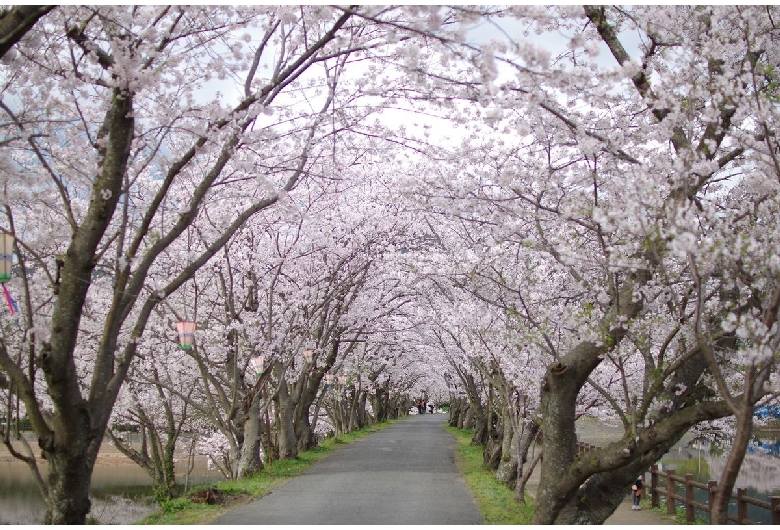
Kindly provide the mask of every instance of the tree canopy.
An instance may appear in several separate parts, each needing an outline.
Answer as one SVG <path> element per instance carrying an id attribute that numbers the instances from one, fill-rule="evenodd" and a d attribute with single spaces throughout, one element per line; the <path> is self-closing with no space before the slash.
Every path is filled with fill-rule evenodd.
<path id="1" fill-rule="evenodd" d="M 15 6 L 0 12 L 0 166 L 1 228 L 15 239 L 0 340 L 0 393 L 4 443 L 36 476 L 52 523 L 83 523 L 90 506 L 88 491 L 92 468 L 104 436 L 123 448 L 123 428 L 140 429 L 151 445 L 126 451 L 169 496 L 174 484 L 173 453 L 200 443 L 227 477 L 239 477 L 316 444 L 317 438 L 404 413 L 416 399 L 450 403 L 452 424 L 475 426 L 474 441 L 486 445 L 486 459 L 522 498 L 529 448 L 541 430 L 545 444 L 535 523 L 603 523 L 634 479 L 691 429 L 715 424 L 735 434 L 722 482 L 732 485 L 750 439 L 754 408 L 777 398 L 780 299 L 778 91 L 778 10 L 772 6 L 358 6 L 124 6 Z M 577 450 L 576 418 L 586 414 L 623 425 L 625 437 L 584 457 Z M 39 447 L 29 447 L 9 427 L 22 418 L 30 419 Z M 184 320 L 195 324 L 194 347 L 181 349 L 175 326 Z M 49 477 L 40 473 L 40 458 L 49 460 Z"/>

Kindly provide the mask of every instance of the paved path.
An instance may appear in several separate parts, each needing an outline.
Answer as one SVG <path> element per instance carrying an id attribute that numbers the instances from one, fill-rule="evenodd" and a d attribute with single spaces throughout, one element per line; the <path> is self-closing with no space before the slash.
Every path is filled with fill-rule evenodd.
<path id="1" fill-rule="evenodd" d="M 454 466 L 454 438 L 442 427 L 449 417 L 444 414 L 411 416 L 411 417 L 341 448 L 313 466 L 301 475 L 289 480 L 266 496 L 227 512 L 215 520 L 213 524 L 377 524 L 399 525 L 412 524 L 454 524 L 467 525 L 480 524 L 482 517 L 461 475 Z M 605 521 L 605 525 L 675 525 L 674 520 L 645 509 L 633 512 L 628 494 L 616 511 Z M 527 492 L 534 497 L 539 483 L 539 465 L 527 484 Z M 607 441 L 588 438 L 590 433 L 583 431 L 580 437 L 592 443 Z M 606 436 L 603 427 L 597 435 Z"/>
<path id="2" fill-rule="evenodd" d="M 292 478 L 268 495 L 230 511 L 216 519 L 212 524 L 378 524 L 395 525 L 452 524 L 471 525 L 481 523 L 482 517 L 462 477 L 454 465 L 454 437 L 442 428 L 447 419 L 445 414 L 425 414 L 411 417 L 337 450 L 298 477 Z"/>

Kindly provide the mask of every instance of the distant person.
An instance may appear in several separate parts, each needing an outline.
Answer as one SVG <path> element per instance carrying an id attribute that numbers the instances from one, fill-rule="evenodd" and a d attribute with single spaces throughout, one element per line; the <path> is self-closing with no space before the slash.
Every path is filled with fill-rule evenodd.
<path id="1" fill-rule="evenodd" d="M 418 412 L 419 414 L 423 414 L 425 412 L 424 405 L 422 401 L 423 400 L 418 400 L 417 409 L 418 407 Z"/>
<path id="2" fill-rule="evenodd" d="M 632 487 L 631 498 L 632 496 L 632 510 L 641 510 L 640 502 L 643 489 L 643 483 L 642 481 L 643 477 L 639 476 L 636 481 Z"/>
<path id="3" fill-rule="evenodd" d="M 433 405 L 432 403 L 428 405 L 430 415 L 434 413 L 434 403 Z"/>

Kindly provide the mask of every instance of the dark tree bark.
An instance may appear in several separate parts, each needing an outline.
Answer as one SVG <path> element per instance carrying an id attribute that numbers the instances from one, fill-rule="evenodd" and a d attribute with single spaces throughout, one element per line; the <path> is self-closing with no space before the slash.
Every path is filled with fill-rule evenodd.
<path id="1" fill-rule="evenodd" d="M 536 501 L 535 524 L 601 524 L 610 516 L 625 497 L 626 492 L 637 476 L 645 471 L 677 443 L 690 427 L 700 422 L 726 416 L 731 413 L 725 402 L 711 399 L 711 393 L 702 392 L 702 385 L 696 383 L 707 365 L 702 356 L 698 355 L 689 360 L 667 387 L 669 389 L 677 388 L 682 382 L 689 390 L 678 395 L 670 391 L 674 397 L 658 422 L 648 427 L 638 428 L 636 432 L 628 430 L 624 438 L 605 447 L 577 455 L 573 414 L 560 414 L 561 406 L 555 399 L 549 400 L 559 407 L 545 409 L 544 456 L 542 463 L 542 477 Z M 560 456 L 565 446 L 558 441 L 559 433 L 569 431 L 570 435 L 566 443 L 574 443 L 567 457 Z M 571 391 L 572 383 L 560 385 L 560 381 L 554 381 L 556 387 L 545 390 L 561 396 L 560 386 Z M 569 430 L 561 419 L 569 422 Z M 575 410 L 572 402 L 569 410 Z M 558 451 L 557 456 L 549 451 Z"/>
<path id="2" fill-rule="evenodd" d="M 318 397 L 324 376 L 335 363 L 339 353 L 339 339 L 333 340 L 326 356 L 319 367 L 313 367 L 300 377 L 301 393 L 295 412 L 295 430 L 297 438 L 298 450 L 303 451 L 313 448 L 317 443 L 316 437 L 310 419 L 311 408 Z"/>
<path id="3" fill-rule="evenodd" d="M 55 411 L 51 425 L 33 423 L 44 457 L 49 461 L 49 490 L 53 500 L 51 512 L 46 514 L 46 522 L 53 524 L 83 524 L 90 509 L 89 490 L 92 472 L 106 426 L 108 414 L 95 415 L 95 407 L 82 397 L 78 376 L 72 353 L 75 348 L 81 317 L 95 262 L 93 257 L 112 216 L 118 200 L 133 137 L 134 126 L 132 94 L 114 90 L 113 103 L 105 119 L 107 143 L 103 157 L 102 173 L 95 178 L 90 206 L 84 221 L 74 236 L 64 257 L 63 276 L 74 280 L 62 282 L 52 316 L 52 332 L 50 342 L 45 345 L 41 357 L 41 364 Z M 110 190 L 112 196 L 103 201 L 103 190 Z M 101 378 L 102 374 L 95 372 L 95 378 Z"/>
<path id="4" fill-rule="evenodd" d="M 537 497 L 533 524 L 553 524 L 557 522 L 562 509 L 576 494 L 583 479 L 569 471 L 576 458 L 576 441 L 575 416 L 577 396 L 593 370 L 600 364 L 604 354 L 618 345 L 626 331 L 616 330 L 599 345 L 589 342 L 584 342 L 576 346 L 553 365 L 548 368 L 542 383 L 540 406 L 544 423 L 544 458 L 542 462 L 542 478 Z M 634 319 L 642 308 L 641 303 L 632 301 L 633 282 L 628 282 L 613 305 L 612 314 L 605 315 L 603 329 L 608 329 L 619 313 Z"/>
<path id="5" fill-rule="evenodd" d="M 291 459 L 296 457 L 298 453 L 298 447 L 295 426 L 295 411 L 297 403 L 294 396 L 290 393 L 288 385 L 283 379 L 285 374 L 279 373 L 280 381 L 279 389 L 274 399 L 277 405 L 277 416 L 276 427 L 278 454 L 280 459 Z"/>
<path id="6" fill-rule="evenodd" d="M 38 21 L 42 17 L 54 9 L 57 6 L 16 5 L 0 13 L 0 58 L 4 56 Z"/>
<path id="7" fill-rule="evenodd" d="M 377 422 L 382 423 L 389 419 L 388 404 L 388 393 L 387 388 L 381 387 L 377 387 L 375 395 L 375 411 Z"/>
<path id="8" fill-rule="evenodd" d="M 260 453 L 261 441 L 263 429 L 260 412 L 260 402 L 259 395 L 255 395 L 251 402 L 250 406 L 245 415 L 245 419 L 243 423 L 243 440 L 241 444 L 237 465 L 237 474 L 239 478 L 251 476 L 263 469 L 264 465 Z"/>

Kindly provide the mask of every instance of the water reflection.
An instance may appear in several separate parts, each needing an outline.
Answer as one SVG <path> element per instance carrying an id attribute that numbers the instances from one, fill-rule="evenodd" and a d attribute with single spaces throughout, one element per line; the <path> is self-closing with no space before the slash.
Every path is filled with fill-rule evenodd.
<path id="1" fill-rule="evenodd" d="M 746 454 L 734 487 L 746 489 L 748 496 L 769 501 L 769 497 L 780 495 L 780 440 L 755 440 Z M 683 476 L 688 473 L 692 474 L 695 482 L 706 483 L 711 480 L 718 481 L 725 467 L 727 455 L 721 450 L 704 440 L 696 440 L 686 445 L 678 447 L 665 455 L 658 464 L 662 470 L 674 469 L 677 476 Z M 755 507 L 749 507 L 748 517 L 755 522 L 771 524 L 771 518 L 768 511 Z M 708 498 L 704 490 L 696 490 L 696 499 L 705 504 Z M 733 513 L 736 513 L 736 503 L 732 503 Z M 706 514 L 700 512 L 700 516 L 707 518 Z"/>
<path id="2" fill-rule="evenodd" d="M 92 481 L 92 509 L 89 515 L 101 524 L 131 524 L 141 519 L 155 510 L 156 506 L 149 497 L 152 481 L 136 464 L 128 461 L 119 462 L 115 461 L 102 463 L 98 461 L 94 471 Z M 0 524 L 42 524 L 44 515 L 45 504 L 26 465 L 15 461 L 0 461 Z M 221 476 L 208 468 L 204 459 L 197 462 L 189 480 L 190 485 L 220 480 Z M 183 477 L 178 481 L 183 484 Z"/>
<path id="3" fill-rule="evenodd" d="M 748 448 L 748 452 L 751 453 L 765 454 L 772 455 L 777 457 L 780 456 L 780 441 L 776 440 L 760 440 L 752 442 Z"/>

